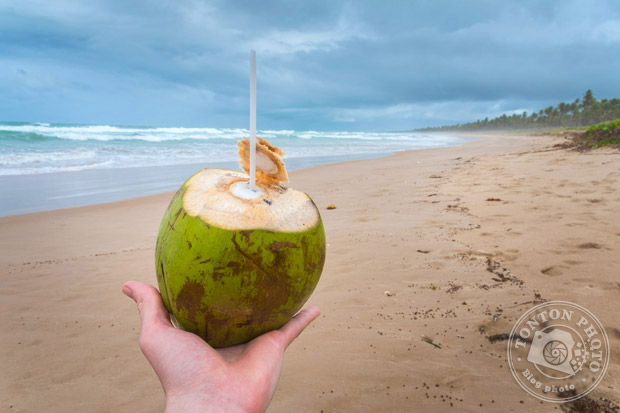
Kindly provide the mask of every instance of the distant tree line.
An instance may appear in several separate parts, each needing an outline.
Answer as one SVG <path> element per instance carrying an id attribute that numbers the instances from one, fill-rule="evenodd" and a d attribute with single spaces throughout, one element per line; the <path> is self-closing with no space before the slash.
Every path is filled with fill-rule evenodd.
<path id="1" fill-rule="evenodd" d="M 560 127 L 564 128 L 575 127 L 581 127 L 612 120 L 620 119 L 620 98 L 596 100 L 591 90 L 587 90 L 583 98 L 577 99 L 571 103 L 560 102 L 557 106 L 550 106 L 537 112 L 529 114 L 525 111 L 521 114 L 514 114 L 510 116 L 504 114 L 493 119 L 478 120 L 470 123 L 420 129 L 424 131 L 445 130 L 473 130 L 540 129 Z"/>

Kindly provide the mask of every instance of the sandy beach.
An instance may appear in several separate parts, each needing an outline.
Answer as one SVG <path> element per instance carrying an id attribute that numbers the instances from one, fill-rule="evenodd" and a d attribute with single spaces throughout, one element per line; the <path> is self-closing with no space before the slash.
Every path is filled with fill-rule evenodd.
<path id="1" fill-rule="evenodd" d="M 518 317 L 540 300 L 566 300 L 585 306 L 601 320 L 610 339 L 611 361 L 605 378 L 588 397 L 600 403 L 620 402 L 620 250 L 620 153 L 609 149 L 582 153 L 554 147 L 563 137 L 508 135 L 474 135 L 479 139 L 457 147 L 402 152 L 388 157 L 328 165 L 292 171 L 290 186 L 310 194 L 322 212 L 329 250 L 321 281 L 308 303 L 321 307 L 322 314 L 286 352 L 280 383 L 269 412 L 324 411 L 556 411 L 561 407 L 534 399 L 518 386 L 507 367 L 505 341 L 490 342 L 489 336 L 509 332 Z M 134 303 L 120 292 L 123 283 L 131 279 L 155 284 L 154 249 L 159 223 L 172 194 L 168 193 L 119 202 L 0 218 L 0 307 L 4 320 L 0 335 L 0 411 L 163 411 L 165 400 L 158 380 L 138 348 L 139 320 Z M 499 268 L 512 275 L 502 282 L 488 268 Z M 325 210 L 332 202 L 338 208 Z"/>

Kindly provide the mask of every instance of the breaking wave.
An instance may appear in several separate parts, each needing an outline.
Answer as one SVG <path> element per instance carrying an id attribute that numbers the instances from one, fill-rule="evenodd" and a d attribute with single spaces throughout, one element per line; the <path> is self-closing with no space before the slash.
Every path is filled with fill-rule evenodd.
<path id="1" fill-rule="evenodd" d="M 239 128 L 143 127 L 125 127 L 106 125 L 74 125 L 39 123 L 0 122 L 0 175 L 17 175 L 66 171 L 75 171 L 85 169 L 172 165 L 195 163 L 208 163 L 212 161 L 236 161 L 236 141 L 250 134 L 248 130 Z M 401 151 L 454 145 L 460 143 L 460 139 L 447 136 L 433 136 L 411 132 L 335 132 L 280 130 L 261 130 L 258 135 L 281 147 L 286 153 L 285 158 L 300 158 L 333 156 L 356 157 L 373 156 Z"/>

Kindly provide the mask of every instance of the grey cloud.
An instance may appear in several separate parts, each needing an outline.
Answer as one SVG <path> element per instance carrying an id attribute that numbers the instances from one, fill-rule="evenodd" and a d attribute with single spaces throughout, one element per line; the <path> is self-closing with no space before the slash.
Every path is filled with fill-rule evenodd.
<path id="1" fill-rule="evenodd" d="M 270 1 L 108 1 L 76 2 L 67 0 L 10 2 L 0 0 L 0 109 L 7 120 L 17 120 L 227 127 L 247 126 L 249 48 L 258 51 L 259 127 L 274 129 L 400 129 L 466 121 L 516 110 L 538 110 L 541 106 L 574 99 L 590 87 L 599 98 L 620 96 L 617 74 L 620 70 L 620 5 L 613 1 L 436 1 L 318 1 L 308 2 Z"/>

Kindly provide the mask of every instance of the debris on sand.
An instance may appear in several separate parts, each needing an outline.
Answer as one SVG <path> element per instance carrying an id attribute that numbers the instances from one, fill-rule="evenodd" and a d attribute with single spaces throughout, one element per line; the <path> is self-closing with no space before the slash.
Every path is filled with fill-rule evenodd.
<path id="1" fill-rule="evenodd" d="M 336 205 L 332 203 L 332 204 L 327 205 L 326 209 L 329 210 L 331 210 L 336 209 Z"/>
<path id="2" fill-rule="evenodd" d="M 538 304 L 549 301 L 546 299 L 542 298 L 541 294 L 539 292 L 535 292 L 534 297 L 533 304 Z"/>
<path id="3" fill-rule="evenodd" d="M 492 279 L 498 282 L 511 282 L 519 285 L 523 285 L 523 281 L 519 279 L 511 273 L 511 271 L 506 268 L 502 267 L 498 261 L 493 260 L 488 256 L 486 260 L 487 266 L 487 270 L 495 275 Z"/>
<path id="4" fill-rule="evenodd" d="M 492 343 L 499 342 L 508 340 L 510 337 L 510 335 L 506 333 L 502 333 L 498 334 L 495 334 L 490 336 L 486 336 L 490 343 Z"/>
<path id="5" fill-rule="evenodd" d="M 499 198 L 487 198 L 486 201 L 493 202 L 498 202 L 503 201 Z"/>
<path id="6" fill-rule="evenodd" d="M 390 290 L 385 290 L 387 291 L 384 291 L 384 294 L 389 297 L 397 295 L 395 293 L 388 291 Z"/>
<path id="7" fill-rule="evenodd" d="M 429 250 L 424 250 L 418 249 L 417 251 L 418 253 L 427 254 L 431 251 Z"/>
<path id="8" fill-rule="evenodd" d="M 608 413 L 620 411 L 618 404 L 601 396 L 598 401 L 589 395 L 586 395 L 570 402 L 562 403 L 559 408 L 564 412 L 575 413 L 587 412 Z M 575 390 L 571 390 L 567 392 L 559 393 L 559 396 L 563 398 L 568 398 L 573 395 L 577 395 Z"/>
<path id="9" fill-rule="evenodd" d="M 432 345 L 437 348 L 440 349 L 441 349 L 441 345 L 434 342 L 433 339 L 430 338 L 425 336 L 422 336 L 422 341 Z"/>

